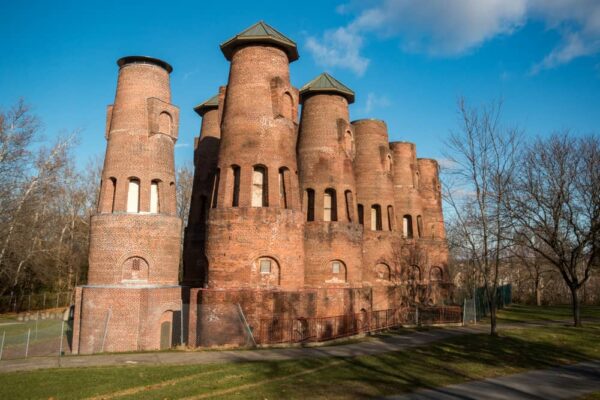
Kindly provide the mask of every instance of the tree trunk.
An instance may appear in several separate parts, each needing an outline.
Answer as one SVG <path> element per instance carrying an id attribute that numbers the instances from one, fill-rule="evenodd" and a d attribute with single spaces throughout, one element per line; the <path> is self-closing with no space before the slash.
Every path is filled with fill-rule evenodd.
<path id="1" fill-rule="evenodd" d="M 497 303 L 496 305 L 495 295 L 493 295 L 491 301 L 489 302 L 490 306 L 490 335 L 493 336 L 498 336 L 497 329 L 497 317 L 496 313 L 497 309 Z"/>
<path id="2" fill-rule="evenodd" d="M 576 327 L 580 327 L 582 326 L 580 313 L 580 303 L 578 293 L 578 288 L 573 285 L 569 286 L 569 287 L 571 291 L 572 299 L 572 306 L 574 325 Z"/>

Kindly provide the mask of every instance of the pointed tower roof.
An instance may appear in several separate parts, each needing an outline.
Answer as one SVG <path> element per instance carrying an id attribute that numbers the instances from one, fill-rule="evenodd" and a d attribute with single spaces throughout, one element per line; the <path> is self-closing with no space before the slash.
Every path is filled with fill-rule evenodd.
<path id="1" fill-rule="evenodd" d="M 263 43 L 275 45 L 283 49 L 288 56 L 290 62 L 297 60 L 299 58 L 296 43 L 269 25 L 262 21 L 258 22 L 225 42 L 219 45 L 227 60 L 231 61 L 231 57 L 235 48 L 241 45 L 252 43 Z"/>
<path id="2" fill-rule="evenodd" d="M 336 93 L 345 97 L 351 105 L 355 99 L 355 92 L 327 73 L 322 73 L 311 81 L 303 86 L 300 90 L 300 94 L 301 98 L 309 94 L 318 93 Z"/>
<path id="3" fill-rule="evenodd" d="M 201 103 L 195 107 L 194 106 L 194 110 L 198 115 L 202 116 L 207 110 L 212 109 L 218 108 L 219 102 L 219 95 L 216 95 Z"/>

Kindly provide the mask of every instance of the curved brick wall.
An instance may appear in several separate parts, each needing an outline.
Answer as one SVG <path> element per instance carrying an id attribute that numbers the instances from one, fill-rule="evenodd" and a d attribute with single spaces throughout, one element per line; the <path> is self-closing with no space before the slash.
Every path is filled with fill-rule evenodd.
<path id="1" fill-rule="evenodd" d="M 360 284 L 362 280 L 362 227 L 358 224 L 356 198 L 356 188 L 352 161 L 355 154 L 354 132 L 349 122 L 348 103 L 345 97 L 335 94 L 315 94 L 306 96 L 303 100 L 302 114 L 298 148 L 298 156 L 300 183 L 303 196 L 303 208 L 306 213 L 308 205 L 306 190 L 311 189 L 315 191 L 314 206 L 314 221 L 307 221 L 305 239 L 305 283 L 310 286 L 329 285 Z M 336 198 L 335 205 L 337 221 L 324 222 L 324 197 L 326 189 L 334 189 Z M 334 275 L 330 262 L 334 260 L 342 261 L 346 270 Z"/>

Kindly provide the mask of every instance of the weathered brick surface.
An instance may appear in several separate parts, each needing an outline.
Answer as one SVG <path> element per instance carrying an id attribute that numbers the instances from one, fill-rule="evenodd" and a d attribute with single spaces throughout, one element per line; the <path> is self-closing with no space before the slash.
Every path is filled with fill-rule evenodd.
<path id="1" fill-rule="evenodd" d="M 181 222 L 176 216 L 173 149 L 178 133 L 178 110 L 171 102 L 168 65 L 160 60 L 132 56 L 121 60 L 115 102 L 107 108 L 107 145 L 98 213 L 91 220 L 89 283 L 76 291 L 74 352 L 123 351 L 157 349 L 165 339 L 171 345 L 179 343 L 181 335 L 190 346 L 247 345 L 248 334 L 244 319 L 255 334 L 274 318 L 317 318 L 404 307 L 410 303 L 438 303 L 449 298 L 448 250 L 445 238 L 437 162 L 416 157 L 416 145 L 406 142 L 389 143 L 386 122 L 370 119 L 349 122 L 348 99 L 355 97 L 346 91 L 322 90 L 303 91 L 303 99 L 290 82 L 288 53 L 274 44 L 247 39 L 226 51 L 231 62 L 227 86 L 220 87 L 218 101 L 196 109 L 202 117 L 201 133 L 194 146 L 194 177 L 189 218 L 185 231 L 182 286 L 178 286 Z M 140 181 L 139 212 L 127 213 L 128 181 L 133 178 Z M 266 169 L 264 205 L 253 204 L 253 191 L 259 186 L 252 175 L 255 168 Z M 159 211 L 151 214 L 151 182 L 158 182 Z M 325 192 L 336 197 L 331 218 L 325 216 Z M 403 234 L 403 216 L 411 216 L 412 238 Z M 380 206 L 379 223 L 372 225 L 371 206 Z M 308 190 L 314 190 L 314 212 L 309 216 Z M 260 259 L 271 259 L 271 272 L 261 271 Z M 332 262 L 340 262 L 340 272 L 334 272 Z M 298 119 L 300 101 L 303 113 Z"/>

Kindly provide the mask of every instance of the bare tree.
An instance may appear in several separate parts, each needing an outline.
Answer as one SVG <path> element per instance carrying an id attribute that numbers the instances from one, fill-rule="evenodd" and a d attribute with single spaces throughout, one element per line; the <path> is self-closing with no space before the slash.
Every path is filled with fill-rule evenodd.
<path id="1" fill-rule="evenodd" d="M 463 98 L 458 103 L 461 125 L 460 130 L 452 133 L 447 143 L 448 152 L 446 155 L 454 166 L 446 172 L 447 179 L 444 186 L 444 199 L 451 208 L 458 233 L 462 238 L 460 245 L 478 271 L 484 285 L 486 297 L 490 310 L 490 335 L 497 335 L 497 301 L 496 294 L 499 282 L 499 269 L 506 255 L 511 225 L 507 222 L 504 204 L 512 185 L 514 171 L 517 161 L 517 152 L 521 135 L 517 129 L 504 129 L 500 123 L 502 103 L 498 101 L 479 108 L 468 108 Z"/>
<path id="2" fill-rule="evenodd" d="M 559 271 L 571 293 L 574 325 L 581 326 L 579 289 L 588 281 L 594 269 L 599 268 L 600 260 L 600 138 L 593 136 L 576 139 L 565 133 L 551 135 L 548 139 L 538 139 L 528 147 L 523 159 L 514 195 L 509 199 L 510 214 L 517 229 L 522 231 L 526 246 Z"/>

